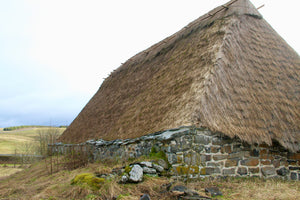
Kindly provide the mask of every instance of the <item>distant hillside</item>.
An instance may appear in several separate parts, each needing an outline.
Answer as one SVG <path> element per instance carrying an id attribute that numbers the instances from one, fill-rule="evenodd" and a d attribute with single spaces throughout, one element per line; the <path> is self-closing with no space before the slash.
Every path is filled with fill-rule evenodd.
<path id="1" fill-rule="evenodd" d="M 51 127 L 33 126 L 23 126 L 23 128 L 21 128 L 9 131 L 2 131 L 2 129 L 0 129 L 0 153 L 3 154 L 14 154 L 16 150 L 20 150 L 26 146 L 26 144 L 39 142 L 38 139 L 40 134 L 46 134 L 56 132 L 57 132 L 59 136 L 66 128 Z"/>
<path id="2" fill-rule="evenodd" d="M 31 125 L 23 125 L 21 126 L 17 126 L 7 127 L 3 128 L 3 131 L 12 131 L 20 129 L 29 128 L 49 128 L 54 126 L 47 126 Z M 60 126 L 57 128 L 67 128 L 67 126 Z M 0 132 L 2 129 L 1 127 Z"/>

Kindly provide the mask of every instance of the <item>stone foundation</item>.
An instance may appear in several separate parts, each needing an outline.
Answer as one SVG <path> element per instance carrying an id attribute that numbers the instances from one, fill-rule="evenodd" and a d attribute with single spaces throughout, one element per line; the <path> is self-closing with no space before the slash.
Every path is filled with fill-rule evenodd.
<path id="1" fill-rule="evenodd" d="M 214 133 L 206 129 L 196 129 L 192 127 L 179 127 L 181 128 L 163 131 L 132 139 L 108 141 L 100 140 L 90 140 L 85 143 L 92 151 L 93 160 L 100 160 L 110 158 L 119 158 L 126 159 L 139 157 L 143 155 L 148 155 L 154 147 L 158 151 L 164 151 L 171 166 L 171 174 L 174 176 L 187 176 L 191 178 L 214 176 L 260 177 L 271 178 L 277 178 L 289 180 L 300 180 L 300 153 L 291 153 L 278 144 L 274 143 L 274 145 L 270 147 L 266 145 L 250 145 L 241 141 L 237 138 L 232 139 L 220 133 Z M 55 144 L 56 151 L 65 152 L 71 145 Z M 82 148 L 82 144 L 77 146 Z"/>

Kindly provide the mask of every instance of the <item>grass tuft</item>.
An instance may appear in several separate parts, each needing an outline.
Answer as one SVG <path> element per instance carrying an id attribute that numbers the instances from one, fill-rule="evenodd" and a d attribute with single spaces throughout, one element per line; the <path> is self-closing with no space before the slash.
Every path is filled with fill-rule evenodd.
<path id="1" fill-rule="evenodd" d="M 75 178 L 71 180 L 71 185 L 75 185 L 75 184 L 79 185 L 83 185 L 87 184 L 89 186 L 93 189 L 95 190 L 100 188 L 101 185 L 100 184 L 105 182 L 105 180 L 106 179 L 102 178 L 95 177 L 95 175 L 91 173 L 83 173 L 75 176 Z"/>

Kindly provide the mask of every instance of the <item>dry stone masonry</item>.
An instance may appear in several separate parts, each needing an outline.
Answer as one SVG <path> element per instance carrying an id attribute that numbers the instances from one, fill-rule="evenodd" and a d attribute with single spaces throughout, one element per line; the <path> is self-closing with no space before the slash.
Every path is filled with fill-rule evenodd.
<path id="1" fill-rule="evenodd" d="M 183 127 L 176 129 L 172 129 L 151 134 L 134 139 L 116 140 L 112 141 L 96 140 L 88 140 L 85 145 L 89 146 L 92 151 L 93 160 L 101 160 L 110 158 L 117 159 L 123 159 L 136 158 L 144 155 L 148 155 L 153 149 L 164 152 L 171 167 L 169 172 L 175 177 L 179 177 L 198 178 L 211 176 L 215 177 L 222 176 L 252 177 L 275 178 L 290 180 L 300 180 L 300 153 L 292 153 L 285 149 L 275 141 L 271 147 L 263 144 L 259 145 L 250 145 L 241 141 L 237 138 L 230 138 L 221 133 L 215 133 L 205 128 Z M 70 145 L 58 143 L 55 146 L 55 151 L 64 152 Z M 149 174 L 152 168 L 147 169 L 145 163 L 145 170 L 149 170 Z M 160 169 L 154 169 L 159 171 Z"/>

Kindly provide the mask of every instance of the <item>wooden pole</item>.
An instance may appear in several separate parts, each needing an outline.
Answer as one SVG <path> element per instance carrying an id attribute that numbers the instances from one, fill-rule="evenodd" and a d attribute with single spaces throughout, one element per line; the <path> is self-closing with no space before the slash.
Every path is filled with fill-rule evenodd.
<path id="1" fill-rule="evenodd" d="M 256 9 L 258 10 L 266 5 L 264 5 L 264 4 L 260 6 Z"/>

